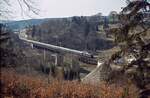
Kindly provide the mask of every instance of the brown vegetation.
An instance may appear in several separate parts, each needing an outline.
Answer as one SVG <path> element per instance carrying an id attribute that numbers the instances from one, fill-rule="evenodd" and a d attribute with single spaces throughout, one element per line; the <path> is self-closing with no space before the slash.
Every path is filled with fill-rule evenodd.
<path id="1" fill-rule="evenodd" d="M 6 97 L 15 98 L 137 98 L 137 89 L 132 85 L 128 85 L 130 84 L 123 85 L 109 84 L 103 83 L 97 86 L 98 85 L 93 86 L 95 85 L 84 84 L 76 81 L 61 81 L 55 80 L 52 82 L 48 84 L 47 82 L 43 80 L 43 81 L 39 78 L 24 75 L 20 75 L 13 71 L 11 71 L 7 69 L 8 70 L 5 70 L 1 71 L 1 76 L 0 80 L 1 92 L 0 94 L 1 98 L 8 98 Z"/>

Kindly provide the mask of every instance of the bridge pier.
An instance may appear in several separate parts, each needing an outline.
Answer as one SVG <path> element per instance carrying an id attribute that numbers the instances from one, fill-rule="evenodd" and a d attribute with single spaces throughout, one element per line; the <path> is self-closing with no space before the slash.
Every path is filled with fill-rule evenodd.
<path id="1" fill-rule="evenodd" d="M 59 54 L 53 54 L 50 56 L 54 57 L 54 65 L 57 66 L 62 66 L 63 64 L 63 57 L 64 59 L 63 55 Z"/>

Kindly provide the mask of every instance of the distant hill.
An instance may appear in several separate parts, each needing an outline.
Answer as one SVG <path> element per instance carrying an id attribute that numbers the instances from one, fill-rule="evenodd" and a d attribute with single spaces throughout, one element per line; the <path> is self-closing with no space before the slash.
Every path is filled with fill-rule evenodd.
<path id="1" fill-rule="evenodd" d="M 1 21 L 1 23 L 3 23 L 7 25 L 10 29 L 15 30 L 20 30 L 26 27 L 28 27 L 34 25 L 38 25 L 42 23 L 47 21 L 48 20 L 50 19 L 48 18 L 44 19 L 31 19 L 27 20 L 15 21 Z"/>
<path id="2" fill-rule="evenodd" d="M 106 33 L 103 31 L 99 31 L 99 27 L 103 27 L 107 18 L 98 14 L 97 15 L 89 16 L 78 16 L 62 18 L 54 18 L 38 19 L 34 19 L 17 21 L 13 21 L 5 22 L 9 28 L 13 30 L 14 31 L 22 30 L 22 29 L 26 28 L 27 32 L 27 33 L 31 39 L 37 40 L 43 42 L 52 44 L 57 45 L 61 45 L 61 46 L 79 50 L 85 50 L 94 51 L 103 49 L 110 48 L 113 46 L 112 42 L 106 39 Z"/>
<path id="3" fill-rule="evenodd" d="M 112 42 L 107 40 L 106 37 L 104 30 L 103 32 L 100 32 L 99 30 L 99 26 L 101 26 L 101 28 L 104 24 L 104 16 L 94 15 L 92 16 L 77 16 L 65 18 L 60 18 L 50 19 L 47 21 L 40 24 L 41 25 L 31 26 L 32 27 L 28 28 L 28 31 L 27 31 L 30 38 L 36 40 L 43 42 L 52 44 L 57 45 L 61 45 L 61 46 L 79 50 L 89 50 L 94 51 L 102 49 L 104 49 L 112 47 Z"/>

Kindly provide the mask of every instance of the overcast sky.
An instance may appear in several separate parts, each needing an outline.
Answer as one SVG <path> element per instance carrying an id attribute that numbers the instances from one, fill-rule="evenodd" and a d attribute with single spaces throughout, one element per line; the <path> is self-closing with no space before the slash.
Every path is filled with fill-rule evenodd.
<path id="1" fill-rule="evenodd" d="M 29 15 L 33 18 L 49 18 L 62 17 L 79 16 L 86 16 L 93 15 L 98 13 L 102 13 L 104 15 L 108 15 L 110 11 L 115 11 L 119 12 L 121 9 L 121 7 L 124 7 L 126 5 L 125 0 L 32 0 L 36 2 L 36 7 L 41 10 L 40 11 L 38 16 L 36 15 L 31 14 Z M 13 19 L 18 20 L 23 19 L 27 19 L 30 17 L 25 16 L 21 16 L 21 12 L 18 4 L 13 2 L 15 6 L 14 7 L 16 10 Z"/>

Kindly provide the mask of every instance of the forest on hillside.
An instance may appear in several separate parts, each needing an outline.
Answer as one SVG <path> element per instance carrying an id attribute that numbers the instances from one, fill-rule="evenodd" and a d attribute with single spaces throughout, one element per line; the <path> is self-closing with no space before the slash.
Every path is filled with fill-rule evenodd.
<path id="1" fill-rule="evenodd" d="M 76 16 L 68 18 L 52 19 L 48 20 L 48 21 L 36 26 L 37 25 L 30 26 L 27 30 L 28 33 L 27 33 L 30 37 L 31 39 L 38 40 L 38 41 L 52 44 L 56 45 L 70 48 L 80 50 L 90 50 L 94 52 L 94 51 L 98 50 L 111 48 L 113 45 L 112 41 L 107 40 L 106 36 L 106 32 L 103 30 L 104 24 L 105 26 L 104 16 L 93 15 L 95 16 L 90 16 L 88 17 L 84 16 L 78 17 Z M 102 29 L 100 32 L 100 28 Z"/>

